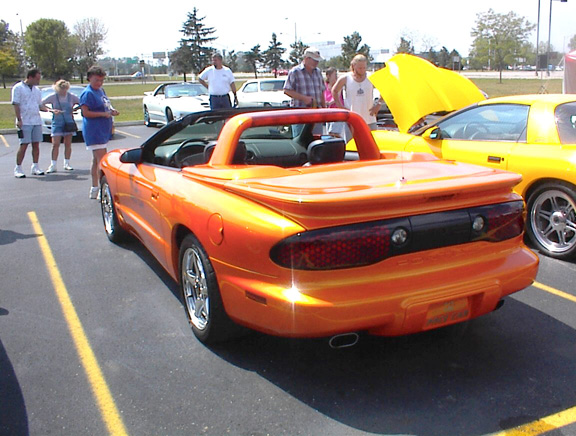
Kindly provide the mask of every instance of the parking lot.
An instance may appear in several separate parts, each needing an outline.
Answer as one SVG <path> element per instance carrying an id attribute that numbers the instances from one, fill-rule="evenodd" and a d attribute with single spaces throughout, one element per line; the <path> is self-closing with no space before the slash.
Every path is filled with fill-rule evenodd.
<path id="1" fill-rule="evenodd" d="M 206 348 L 196 340 L 187 322 L 177 286 L 137 241 L 114 246 L 104 235 L 98 202 L 88 199 L 91 155 L 81 142 L 73 142 L 72 171 L 15 179 L 12 173 L 17 149 L 16 134 L 0 135 L 0 434 L 37 435 L 49 434 L 216 435 L 484 435 L 489 434 L 524 435 L 576 435 L 576 263 L 542 257 L 536 284 L 506 299 L 502 309 L 468 323 L 413 336 L 393 338 L 362 337 L 357 346 L 334 351 L 325 340 L 293 340 L 255 334 L 235 342 Z M 157 130 L 139 126 L 118 126 L 110 148 L 136 146 Z M 40 167 L 49 165 L 50 143 L 41 144 Z M 30 149 L 23 164 L 27 174 L 31 163 Z"/>

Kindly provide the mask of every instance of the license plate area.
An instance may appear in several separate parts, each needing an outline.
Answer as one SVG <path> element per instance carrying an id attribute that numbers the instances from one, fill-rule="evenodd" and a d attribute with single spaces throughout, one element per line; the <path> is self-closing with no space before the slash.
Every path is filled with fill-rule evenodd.
<path id="1" fill-rule="evenodd" d="M 460 298 L 432 304 L 429 306 L 424 323 L 423 330 L 426 330 L 461 322 L 470 318 L 470 305 L 469 298 Z"/>

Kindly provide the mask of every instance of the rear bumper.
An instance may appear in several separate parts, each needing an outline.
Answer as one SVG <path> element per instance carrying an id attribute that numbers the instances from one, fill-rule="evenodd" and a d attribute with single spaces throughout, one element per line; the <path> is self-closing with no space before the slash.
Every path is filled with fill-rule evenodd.
<path id="1" fill-rule="evenodd" d="M 262 276 L 213 260 L 225 307 L 229 316 L 238 323 L 268 334 L 292 337 L 319 337 L 354 331 L 367 331 L 371 334 L 389 336 L 410 334 L 464 321 L 493 311 L 501 298 L 532 285 L 537 273 L 538 257 L 523 245 L 520 238 L 498 244 L 478 243 L 449 247 L 392 258 L 373 266 L 334 271 L 284 271 L 277 277 Z"/>

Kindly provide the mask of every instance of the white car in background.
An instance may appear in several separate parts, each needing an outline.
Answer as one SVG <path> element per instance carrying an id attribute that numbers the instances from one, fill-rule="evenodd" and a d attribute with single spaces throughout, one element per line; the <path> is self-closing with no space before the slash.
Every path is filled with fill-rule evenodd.
<path id="1" fill-rule="evenodd" d="M 146 92 L 143 101 L 144 122 L 146 126 L 151 127 L 159 124 L 164 125 L 175 119 L 179 118 L 191 113 L 208 110 L 210 109 L 209 96 L 208 91 L 201 83 L 184 82 L 182 83 L 165 83 L 158 86 L 154 91 Z"/>
<path id="2" fill-rule="evenodd" d="M 283 88 L 286 78 L 280 78 L 272 79 L 257 79 L 247 80 L 241 87 L 237 94 L 239 107 L 283 106 L 289 106 L 291 98 L 284 94 Z"/>
<path id="3" fill-rule="evenodd" d="M 46 112 L 40 112 L 42 120 L 42 134 L 46 137 L 51 135 L 52 113 Z M 78 129 L 78 133 L 81 134 L 83 126 L 83 118 L 80 109 L 79 109 L 74 112 L 74 120 L 76 123 Z M 68 92 L 74 94 L 79 98 L 84 90 L 85 86 L 75 85 L 71 85 Z M 41 87 L 42 101 L 50 95 L 56 93 L 51 86 L 42 88 Z M 50 107 L 53 106 L 49 104 L 46 106 Z"/>

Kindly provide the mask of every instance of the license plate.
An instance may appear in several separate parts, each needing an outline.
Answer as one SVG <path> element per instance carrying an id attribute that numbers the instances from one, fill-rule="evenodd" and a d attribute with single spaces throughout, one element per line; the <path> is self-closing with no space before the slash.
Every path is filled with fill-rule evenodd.
<path id="1" fill-rule="evenodd" d="M 425 330 L 439 327 L 459 322 L 468 319 L 470 315 L 469 304 L 468 298 L 457 299 L 433 304 L 429 307 L 424 325 Z"/>

